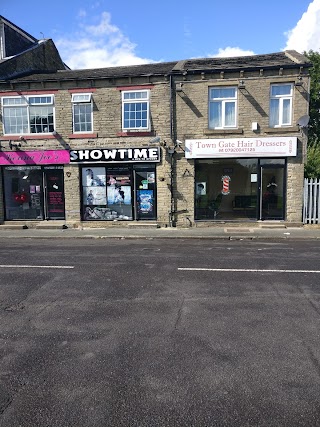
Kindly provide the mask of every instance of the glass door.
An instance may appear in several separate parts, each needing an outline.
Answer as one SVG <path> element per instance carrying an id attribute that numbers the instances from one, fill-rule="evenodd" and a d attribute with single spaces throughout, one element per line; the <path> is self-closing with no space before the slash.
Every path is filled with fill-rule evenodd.
<path id="1" fill-rule="evenodd" d="M 6 220 L 24 220 L 29 219 L 31 220 L 38 219 L 42 220 L 44 215 L 43 208 L 43 184 L 41 166 L 9 166 L 4 168 L 4 188 L 5 216 Z"/>
<path id="2" fill-rule="evenodd" d="M 265 220 L 284 220 L 285 202 L 285 161 L 281 159 L 279 160 L 265 160 L 261 161 L 260 170 L 260 219 Z"/>
<path id="3" fill-rule="evenodd" d="M 156 219 L 156 206 L 155 183 L 155 170 L 154 166 L 149 168 L 137 168 L 134 170 L 135 184 L 135 216 L 137 220 L 143 220 L 145 219 L 152 220 Z"/>
<path id="4" fill-rule="evenodd" d="M 64 180 L 63 167 L 56 167 L 45 167 L 43 175 L 45 195 L 45 219 L 65 219 L 64 187 Z"/>

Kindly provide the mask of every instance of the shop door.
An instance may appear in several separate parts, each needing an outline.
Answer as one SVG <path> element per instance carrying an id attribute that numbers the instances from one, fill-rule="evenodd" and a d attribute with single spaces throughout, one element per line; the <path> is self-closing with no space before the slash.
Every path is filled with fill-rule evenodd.
<path id="1" fill-rule="evenodd" d="M 138 169 L 134 170 L 135 197 L 135 216 L 136 220 L 152 220 L 156 219 L 156 206 L 155 183 L 155 173 L 154 168 L 140 170 Z"/>
<path id="2" fill-rule="evenodd" d="M 44 205 L 45 219 L 51 220 L 54 219 L 65 219 L 64 187 L 64 182 L 63 169 L 56 167 L 48 168 L 50 167 L 44 169 L 43 173 L 44 187 L 44 199 L 45 201 Z"/>
<path id="3" fill-rule="evenodd" d="M 265 220 L 284 220 L 285 200 L 285 169 L 284 165 L 261 165 L 260 174 L 260 219 Z"/>

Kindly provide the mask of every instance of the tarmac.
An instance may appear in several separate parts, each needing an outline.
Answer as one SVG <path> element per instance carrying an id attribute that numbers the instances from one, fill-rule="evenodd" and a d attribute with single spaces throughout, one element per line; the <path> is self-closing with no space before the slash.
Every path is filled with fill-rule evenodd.
<path id="1" fill-rule="evenodd" d="M 11 226 L 0 225 L 0 239 L 10 238 L 11 239 L 20 239 L 24 238 L 35 239 L 64 239 L 68 238 L 97 239 L 194 239 L 255 240 L 259 239 L 264 240 L 270 240 L 286 239 L 295 240 L 302 239 L 306 240 L 315 239 L 320 239 L 320 224 L 309 225 L 291 226 L 280 224 L 269 224 L 250 227 L 250 225 L 231 225 L 224 223 L 220 225 L 201 227 L 179 228 L 172 227 L 168 228 L 144 227 L 123 227 L 87 228 L 83 227 L 79 228 L 68 228 L 61 226 L 46 225 L 45 223 L 37 228 L 24 228 L 21 226 Z"/>

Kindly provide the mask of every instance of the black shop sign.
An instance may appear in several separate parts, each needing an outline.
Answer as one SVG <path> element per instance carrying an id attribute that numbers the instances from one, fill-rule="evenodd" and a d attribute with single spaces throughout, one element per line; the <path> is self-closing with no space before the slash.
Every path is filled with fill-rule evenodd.
<path id="1" fill-rule="evenodd" d="M 100 149 L 86 149 L 74 150 L 70 151 L 70 163 L 103 163 L 136 162 L 160 162 L 160 147 L 141 147 L 139 148 L 122 148 Z"/>

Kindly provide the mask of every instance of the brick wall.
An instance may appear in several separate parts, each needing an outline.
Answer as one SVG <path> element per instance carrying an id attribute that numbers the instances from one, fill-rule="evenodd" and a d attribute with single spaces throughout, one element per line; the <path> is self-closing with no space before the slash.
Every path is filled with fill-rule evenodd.
<path id="1" fill-rule="evenodd" d="M 269 127 L 269 116 L 270 84 L 289 82 L 293 83 L 297 81 L 299 69 L 280 72 L 276 70 L 264 71 L 257 71 L 240 75 L 239 73 L 224 73 L 222 79 L 219 74 L 202 76 L 192 75 L 183 80 L 177 80 L 176 85 L 182 84 L 182 91 L 177 92 L 176 99 L 176 119 L 177 136 L 178 140 L 205 138 L 250 138 L 257 137 L 292 136 L 298 138 L 298 152 L 296 157 L 288 157 L 286 207 L 286 221 L 291 222 L 302 222 L 302 205 L 304 164 L 307 135 L 296 125 L 298 118 L 308 113 L 308 92 L 309 78 L 307 74 L 303 76 L 301 80 L 302 86 L 294 87 L 293 100 L 293 116 L 292 127 L 273 129 Z M 209 88 L 213 86 L 238 86 L 241 79 L 246 86 L 238 91 L 238 129 L 221 131 L 208 129 L 208 98 Z M 182 156 L 177 156 L 177 226 L 186 226 L 194 222 L 194 161 L 188 161 Z M 258 122 L 258 131 L 252 131 L 252 122 Z M 191 173 L 184 174 L 186 170 Z"/>

